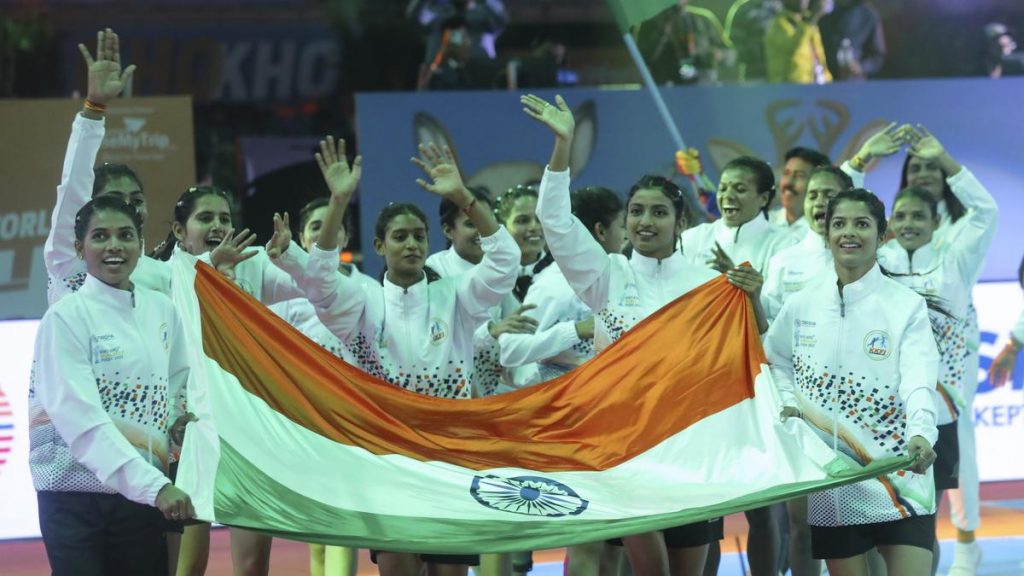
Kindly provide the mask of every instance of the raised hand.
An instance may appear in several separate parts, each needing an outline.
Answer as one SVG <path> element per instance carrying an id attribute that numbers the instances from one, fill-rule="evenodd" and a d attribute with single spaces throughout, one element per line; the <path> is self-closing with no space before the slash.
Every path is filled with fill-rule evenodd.
<path id="1" fill-rule="evenodd" d="M 876 158 L 886 157 L 899 151 L 907 139 L 906 132 L 908 128 L 912 129 L 909 125 L 899 126 L 896 122 L 892 122 L 884 129 L 871 136 L 861 147 L 856 156 L 864 163 Z"/>
<path id="2" fill-rule="evenodd" d="M 706 265 L 715 270 L 721 273 L 725 273 L 735 268 L 734 263 L 717 241 L 712 249 L 712 258 L 706 261 Z"/>
<path id="3" fill-rule="evenodd" d="M 419 145 L 420 158 L 414 157 L 410 160 L 422 170 L 431 179 L 431 183 L 421 179 L 416 180 L 417 184 L 426 190 L 443 198 L 450 200 L 461 207 L 472 200 L 472 196 L 464 186 L 459 170 L 450 147 L 446 146 L 442 149 L 433 143 Z"/>
<path id="4" fill-rule="evenodd" d="M 217 271 L 234 281 L 234 268 L 240 263 L 253 257 L 257 254 L 257 250 L 244 251 L 256 240 L 256 236 L 247 228 L 233 236 L 233 230 L 228 232 L 217 247 L 211 251 L 211 262 Z"/>
<path id="5" fill-rule="evenodd" d="M 963 168 L 947 151 L 938 139 L 933 136 L 923 125 L 919 124 L 915 127 L 905 126 L 905 132 L 910 154 L 920 159 L 937 162 L 947 177 L 957 174 Z"/>
<path id="6" fill-rule="evenodd" d="M 1013 343 L 1015 342 L 1010 342 L 1000 351 L 994 359 L 988 371 L 988 376 L 990 384 L 994 387 L 1003 387 L 1012 375 L 1016 367 L 1016 361 L 1017 357 L 1020 352 L 1020 348 Z"/>
<path id="7" fill-rule="evenodd" d="M 274 212 L 273 219 L 274 232 L 266 247 L 267 256 L 272 259 L 276 259 L 287 250 L 291 242 L 292 236 L 289 221 L 289 216 L 287 212 L 282 215 Z"/>
<path id="8" fill-rule="evenodd" d="M 87 99 L 93 103 L 103 105 L 116 98 L 127 86 L 137 66 L 132 65 L 122 70 L 119 49 L 119 37 L 110 29 L 97 32 L 97 39 L 96 58 L 94 59 L 84 44 L 77 45 L 88 68 L 88 80 Z"/>
<path id="9" fill-rule="evenodd" d="M 347 203 L 357 188 L 361 177 L 362 156 L 357 155 L 350 166 L 348 162 L 344 138 L 336 140 L 331 136 L 327 136 L 320 144 L 320 151 L 314 155 L 333 198 Z"/>
<path id="10" fill-rule="evenodd" d="M 574 116 L 563 98 L 557 94 L 555 98 L 555 106 L 539 97 L 531 94 L 520 96 L 520 100 L 524 107 L 523 111 L 529 116 L 548 126 L 557 137 L 566 141 L 571 141 L 574 135 L 575 123 Z"/>
<path id="11" fill-rule="evenodd" d="M 919 158 L 929 160 L 934 160 L 938 159 L 946 153 L 945 149 L 941 143 L 922 125 L 918 124 L 916 128 L 909 125 L 905 126 L 907 140 L 910 147 L 910 153 Z"/>

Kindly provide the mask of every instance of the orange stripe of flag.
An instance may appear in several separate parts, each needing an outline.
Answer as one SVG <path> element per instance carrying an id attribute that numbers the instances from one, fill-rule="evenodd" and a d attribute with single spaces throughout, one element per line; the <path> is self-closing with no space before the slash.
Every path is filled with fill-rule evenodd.
<path id="1" fill-rule="evenodd" d="M 562 377 L 537 386 L 494 397 L 466 400 L 439 399 L 409 392 L 368 375 L 332 356 L 207 266 L 198 263 L 195 289 L 200 303 L 203 343 L 206 354 L 239 379 L 243 387 L 297 424 L 341 444 L 363 448 L 375 454 L 398 454 L 422 461 L 441 460 L 472 469 L 516 467 L 547 471 L 603 470 L 627 461 L 701 420 L 752 397 L 754 381 L 765 359 L 747 295 L 720 277 L 684 295 L 641 322 L 599 356 Z"/>

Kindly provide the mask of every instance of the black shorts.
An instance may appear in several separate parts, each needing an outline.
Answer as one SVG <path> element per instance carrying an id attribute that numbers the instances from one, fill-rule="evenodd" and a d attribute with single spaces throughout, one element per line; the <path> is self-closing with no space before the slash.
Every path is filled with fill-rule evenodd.
<path id="1" fill-rule="evenodd" d="M 839 559 L 853 557 L 867 552 L 876 546 L 897 545 L 907 545 L 932 550 L 936 534 L 935 514 L 911 517 L 896 521 L 869 524 L 831 527 L 811 526 L 812 550 L 812 557 L 816 559 Z"/>
<path id="2" fill-rule="evenodd" d="M 934 447 L 936 454 L 936 460 L 933 465 L 934 483 L 937 491 L 958 488 L 959 466 L 959 445 L 957 423 L 952 423 L 938 426 L 938 438 Z"/>
<path id="3" fill-rule="evenodd" d="M 724 522 L 722 517 L 715 519 L 669 528 L 662 531 L 667 549 L 674 549 L 696 547 L 708 544 L 723 539 L 724 535 Z M 606 541 L 611 545 L 619 546 L 623 545 L 621 538 L 617 538 Z"/>
<path id="4" fill-rule="evenodd" d="M 480 562 L 480 555 L 454 555 L 432 554 L 419 554 L 419 557 L 423 562 L 437 564 L 446 564 L 472 566 L 479 566 Z M 377 565 L 377 554 L 384 551 L 380 551 L 371 549 L 370 552 L 371 561 Z"/>

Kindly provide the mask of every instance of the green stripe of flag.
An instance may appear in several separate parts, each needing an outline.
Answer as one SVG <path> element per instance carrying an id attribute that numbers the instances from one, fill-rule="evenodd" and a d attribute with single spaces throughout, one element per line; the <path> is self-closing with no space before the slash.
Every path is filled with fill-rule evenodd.
<path id="1" fill-rule="evenodd" d="M 444 518 L 444 510 L 431 518 L 376 514 L 338 508 L 300 494 L 282 485 L 250 462 L 221 438 L 220 443 L 221 455 L 217 470 L 214 498 L 216 521 L 285 538 L 334 545 L 423 553 L 469 554 L 549 549 L 693 523 L 764 506 L 828 488 L 876 477 L 906 467 L 911 460 L 905 458 L 887 459 L 863 468 L 852 469 L 844 461 L 836 460 L 828 468 L 843 470 L 827 480 L 780 486 L 715 505 L 663 514 L 615 520 L 590 520 L 575 518 L 500 522 L 493 519 L 476 521 Z M 351 485 L 351 480 L 337 478 L 338 490 L 371 491 L 376 487 Z"/>
<path id="2" fill-rule="evenodd" d="M 651 18 L 668 8 L 676 4 L 676 0 L 607 0 L 608 5 L 622 32 L 627 33 L 631 27 Z"/>

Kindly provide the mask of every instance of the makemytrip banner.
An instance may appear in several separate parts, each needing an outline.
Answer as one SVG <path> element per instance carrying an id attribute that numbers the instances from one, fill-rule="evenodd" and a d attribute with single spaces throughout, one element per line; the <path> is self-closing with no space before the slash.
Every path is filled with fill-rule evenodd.
<path id="1" fill-rule="evenodd" d="M 73 117 L 81 108 L 81 100 L 0 100 L 0 123 L 5 129 L 0 135 L 0 174 L 4 174 L 0 196 L 0 319 L 40 318 L 45 311 L 47 281 L 42 252 L 47 235 Z M 155 97 L 116 100 L 107 111 L 105 138 L 97 162 L 125 163 L 139 174 L 146 192 L 149 214 L 145 232 L 147 247 L 156 246 L 168 233 L 173 203 L 185 188 L 196 183 L 191 97 Z"/>

